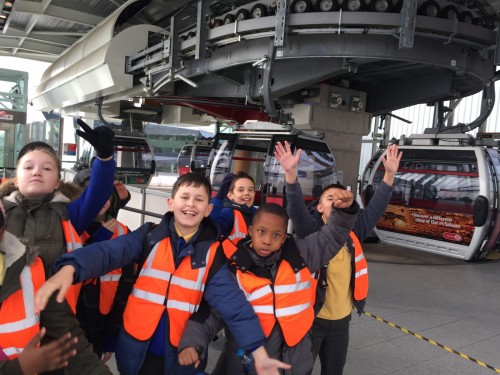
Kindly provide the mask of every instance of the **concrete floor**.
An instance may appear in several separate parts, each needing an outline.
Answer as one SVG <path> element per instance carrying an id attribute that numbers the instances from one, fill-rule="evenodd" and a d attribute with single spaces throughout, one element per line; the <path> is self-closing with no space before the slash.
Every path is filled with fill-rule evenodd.
<path id="1" fill-rule="evenodd" d="M 427 375 L 431 374 L 446 375 L 484 375 L 500 372 L 500 266 L 500 260 L 492 260 L 479 263 L 471 263 L 393 246 L 369 243 L 363 245 L 369 263 L 370 289 L 366 312 L 414 332 L 428 339 L 494 367 L 497 371 L 483 367 L 476 363 L 393 327 L 370 316 L 353 314 L 351 325 L 349 350 L 344 375 Z M 209 353 L 209 365 L 206 372 L 211 371 L 220 352 L 211 349 Z M 312 374 L 320 375 L 320 365 L 318 360 Z"/>

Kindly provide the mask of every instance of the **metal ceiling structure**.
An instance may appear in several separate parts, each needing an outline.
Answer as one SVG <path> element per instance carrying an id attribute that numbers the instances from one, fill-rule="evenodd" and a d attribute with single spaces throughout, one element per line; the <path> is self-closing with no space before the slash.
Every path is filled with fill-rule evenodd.
<path id="1" fill-rule="evenodd" d="M 422 5 L 422 0 L 404 0 L 404 13 L 391 13 L 339 11 L 297 14 L 288 12 L 288 5 L 297 1 L 280 0 L 273 16 L 242 20 L 228 19 L 228 24 L 221 24 L 228 12 L 251 2 L 244 0 L 80 0 L 0 1 L 6 13 L 0 17 L 0 54 L 54 62 L 53 66 L 47 70 L 36 101 L 39 109 L 81 116 L 85 116 L 97 102 L 110 109 L 109 115 L 123 113 L 129 98 L 188 97 L 219 99 L 260 106 L 276 118 L 276 109 L 289 103 L 315 102 L 314 90 L 306 90 L 319 84 L 341 87 L 350 92 L 346 110 L 364 111 L 375 115 L 419 103 L 428 103 L 459 98 L 484 90 L 497 78 L 495 65 L 500 62 L 500 54 L 496 49 L 497 34 L 496 27 L 500 7 L 497 0 L 453 1 L 457 6 L 464 7 L 481 17 L 481 25 L 474 25 L 460 19 L 441 19 L 417 14 L 417 5 Z M 143 35 L 134 48 L 128 40 L 139 33 Z M 90 68 L 101 69 L 104 64 L 106 71 L 104 75 L 89 72 Z M 364 108 L 352 108 L 350 100 L 357 100 Z M 106 37 L 96 37 L 97 31 L 107 28 Z M 351 92 L 366 94 L 366 102 L 359 102 L 359 95 Z M 83 69 L 88 60 L 89 69 Z M 272 0 L 262 0 L 266 5 Z"/>

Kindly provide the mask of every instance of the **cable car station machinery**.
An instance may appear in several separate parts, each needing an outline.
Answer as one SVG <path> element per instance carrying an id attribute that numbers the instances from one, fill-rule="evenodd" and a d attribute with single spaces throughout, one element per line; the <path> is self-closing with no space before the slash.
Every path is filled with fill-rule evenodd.
<path id="1" fill-rule="evenodd" d="M 337 155 L 338 160 L 353 160 L 355 152 L 359 154 L 361 135 L 366 134 L 370 117 L 415 104 L 464 97 L 482 90 L 494 76 L 496 32 L 483 25 L 475 25 L 459 19 L 444 19 L 420 14 L 421 1 L 405 0 L 401 6 L 401 13 L 386 13 L 333 8 L 329 11 L 322 2 L 279 0 L 274 8 L 266 1 L 237 2 L 233 10 L 226 2 L 200 0 L 184 7 L 171 17 L 167 37 L 138 54 L 127 58 L 126 71 L 144 83 L 147 94 L 153 100 L 175 97 L 224 100 L 241 105 L 259 106 L 271 120 L 277 122 L 293 121 L 305 116 L 301 111 L 309 111 L 310 103 L 308 93 L 312 88 L 323 85 L 349 93 L 331 99 L 327 112 L 321 114 L 329 121 L 328 128 L 316 129 L 308 123 L 309 129 L 332 133 L 342 137 L 347 133 L 336 128 L 344 124 L 357 139 L 341 140 L 341 144 L 352 144 L 353 154 Z M 347 183 L 355 185 L 357 174 L 349 175 L 352 168 L 343 167 Z M 335 101 L 345 108 L 335 107 Z M 257 117 L 247 117 L 239 122 Z"/>

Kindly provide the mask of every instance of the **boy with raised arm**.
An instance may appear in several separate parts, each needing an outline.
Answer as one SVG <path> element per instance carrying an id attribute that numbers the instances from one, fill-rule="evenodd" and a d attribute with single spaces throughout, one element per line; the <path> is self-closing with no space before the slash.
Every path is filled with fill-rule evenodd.
<path id="1" fill-rule="evenodd" d="M 349 239 L 337 256 L 330 261 L 327 266 L 322 268 L 318 285 L 316 308 L 318 315 L 315 319 L 312 330 L 314 351 L 321 358 L 321 375 L 341 375 L 346 361 L 349 337 L 349 326 L 353 304 L 360 314 L 363 310 L 368 291 L 368 272 L 367 263 L 363 253 L 361 243 L 376 224 L 384 212 L 391 198 L 392 187 L 402 154 L 396 144 L 387 148 L 386 156 L 382 159 L 385 170 L 383 180 L 370 202 L 357 219 Z M 284 145 L 278 142 L 276 147 L 275 154 L 285 172 L 287 208 L 298 238 L 302 238 L 319 230 L 328 220 L 332 212 L 330 208 L 333 197 L 338 191 L 346 191 L 345 187 L 339 184 L 333 184 L 324 188 L 315 210 L 310 214 L 304 202 L 300 186 L 297 182 L 297 168 L 300 158 L 300 148 L 294 156 L 287 141 Z"/>

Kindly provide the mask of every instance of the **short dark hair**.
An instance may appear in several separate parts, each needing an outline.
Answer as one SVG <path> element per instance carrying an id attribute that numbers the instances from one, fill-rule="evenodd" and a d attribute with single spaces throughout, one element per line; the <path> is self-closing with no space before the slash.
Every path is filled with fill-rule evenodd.
<path id="1" fill-rule="evenodd" d="M 204 187 L 207 193 L 209 201 L 211 198 L 211 193 L 212 191 L 210 181 L 204 176 L 200 174 L 191 172 L 186 174 L 179 177 L 174 184 L 171 193 L 171 197 L 174 198 L 177 192 L 181 186 L 189 186 L 200 187 L 200 186 Z"/>
<path id="2" fill-rule="evenodd" d="M 247 173 L 243 171 L 240 171 L 236 173 L 233 178 L 230 185 L 229 190 L 231 192 L 233 191 L 236 183 L 239 179 L 248 179 L 255 185 L 254 179 Z"/>
<path id="3" fill-rule="evenodd" d="M 345 186 L 339 183 L 334 183 L 327 185 L 322 191 L 320 195 L 320 199 L 325 192 L 330 189 L 337 188 L 335 189 L 347 190 Z"/>
<path id="4" fill-rule="evenodd" d="M 62 168 L 61 162 L 58 156 L 53 148 L 48 144 L 44 142 L 39 141 L 35 141 L 27 144 L 19 151 L 18 155 L 17 164 L 23 156 L 30 152 L 35 151 L 42 151 L 52 156 L 55 162 L 58 169 L 59 175 Z"/>
<path id="5" fill-rule="evenodd" d="M 288 223 L 289 217 L 285 209 L 281 206 L 275 203 L 266 203 L 259 206 L 259 207 L 256 211 L 253 217 L 252 221 L 252 225 L 262 213 L 268 213 L 273 214 L 282 218 L 284 222 L 285 227 L 286 227 Z"/>

